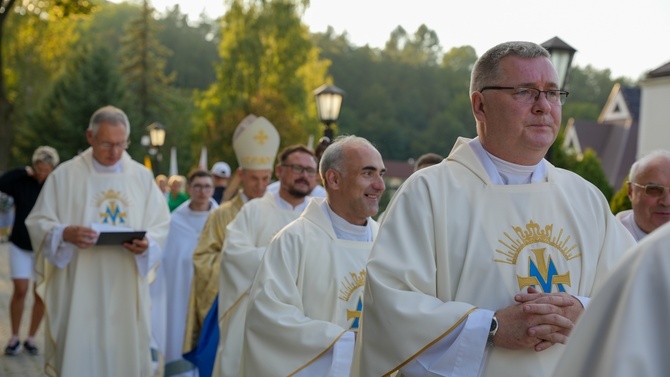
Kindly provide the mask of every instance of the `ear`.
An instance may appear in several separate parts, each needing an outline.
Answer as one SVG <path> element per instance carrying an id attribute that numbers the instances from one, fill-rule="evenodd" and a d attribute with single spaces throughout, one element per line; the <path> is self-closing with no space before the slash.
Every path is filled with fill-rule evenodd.
<path id="1" fill-rule="evenodd" d="M 633 188 L 632 182 L 627 182 L 627 194 L 629 199 L 632 200 Z"/>
<path id="2" fill-rule="evenodd" d="M 90 130 L 86 130 L 86 135 L 88 143 L 92 146 L 93 144 L 93 138 L 92 131 Z"/>
<path id="3" fill-rule="evenodd" d="M 339 184 L 341 181 L 341 176 L 339 172 L 333 169 L 328 169 L 325 173 L 324 177 L 328 187 L 332 189 L 339 189 Z"/>
<path id="4" fill-rule="evenodd" d="M 485 105 L 485 100 L 484 95 L 480 92 L 473 92 L 471 95 L 471 103 L 473 114 L 479 122 L 485 122 L 486 118 Z"/>
<path id="5" fill-rule="evenodd" d="M 277 164 L 275 168 L 275 175 L 279 180 L 281 176 L 282 167 L 281 164 Z"/>

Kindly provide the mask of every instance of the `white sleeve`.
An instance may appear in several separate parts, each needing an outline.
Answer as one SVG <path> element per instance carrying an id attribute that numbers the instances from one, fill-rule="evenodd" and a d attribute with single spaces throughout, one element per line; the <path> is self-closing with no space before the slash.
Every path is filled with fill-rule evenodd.
<path id="1" fill-rule="evenodd" d="M 591 299 L 590 297 L 586 297 L 574 295 L 572 296 L 576 298 L 576 299 L 580 301 L 584 309 L 586 309 Z"/>
<path id="2" fill-rule="evenodd" d="M 63 233 L 67 225 L 57 225 L 50 230 L 47 234 L 40 250 L 48 261 L 55 266 L 61 269 L 67 266 L 77 248 L 74 244 L 67 242 L 63 240 Z"/>
<path id="3" fill-rule="evenodd" d="M 484 363 L 486 354 L 486 343 L 494 311 L 480 309 L 473 312 L 456 328 L 443 338 L 415 358 L 400 370 L 403 376 L 414 377 L 451 376 L 478 376 Z"/>
<path id="4" fill-rule="evenodd" d="M 141 254 L 136 254 L 135 257 L 138 269 L 141 276 L 146 276 L 150 269 L 154 267 L 158 263 L 159 263 L 162 257 L 162 251 L 160 245 L 147 235 L 147 238 L 149 242 L 149 247 Z"/>
<path id="5" fill-rule="evenodd" d="M 355 336 L 354 331 L 346 331 L 338 340 L 333 347 L 308 366 L 294 375 L 298 377 L 326 376 L 331 377 L 349 377 L 354 352 Z"/>

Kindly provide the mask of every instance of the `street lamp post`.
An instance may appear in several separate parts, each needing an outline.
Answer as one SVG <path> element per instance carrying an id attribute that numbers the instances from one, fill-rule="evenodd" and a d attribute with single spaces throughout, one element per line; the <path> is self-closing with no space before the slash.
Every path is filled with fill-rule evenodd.
<path id="1" fill-rule="evenodd" d="M 577 50 L 572 47 L 558 37 L 555 37 L 541 44 L 551 55 L 551 60 L 557 71 L 559 79 L 560 90 L 566 90 L 571 66 L 574 55 Z"/>
<path id="2" fill-rule="evenodd" d="M 331 124 L 337 122 L 340 112 L 343 99 L 345 92 L 339 88 L 333 85 L 328 85 L 324 84 L 318 88 L 313 92 L 315 96 L 316 100 L 318 115 L 321 122 L 325 124 L 324 136 L 329 138 L 332 142 L 334 134 L 333 130 L 330 128 Z"/>
<path id="3" fill-rule="evenodd" d="M 155 177 L 159 172 L 158 165 L 161 159 L 160 148 L 164 145 L 166 133 L 165 127 L 161 123 L 155 122 L 150 125 L 146 128 L 149 134 L 149 144 L 151 148 L 149 150 L 149 154 L 155 156 L 155 164 L 152 165 Z M 143 144 L 147 141 L 143 138 Z"/>
<path id="4" fill-rule="evenodd" d="M 576 50 L 558 37 L 555 37 L 541 44 L 550 54 L 552 63 L 556 69 L 558 74 L 560 89 L 562 90 L 566 90 L 572 61 Z M 551 162 L 554 146 L 552 145 L 547 152 L 545 158 L 546 160 Z"/>

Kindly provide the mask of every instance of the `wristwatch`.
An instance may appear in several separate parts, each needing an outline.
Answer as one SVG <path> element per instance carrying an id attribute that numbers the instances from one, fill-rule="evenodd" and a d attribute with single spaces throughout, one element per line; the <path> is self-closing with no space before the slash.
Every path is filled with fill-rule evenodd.
<path id="1" fill-rule="evenodd" d="M 493 316 L 491 322 L 490 330 L 488 336 L 486 345 L 489 346 L 493 347 L 494 345 L 494 337 L 498 330 L 498 321 L 496 317 L 497 316 Z"/>

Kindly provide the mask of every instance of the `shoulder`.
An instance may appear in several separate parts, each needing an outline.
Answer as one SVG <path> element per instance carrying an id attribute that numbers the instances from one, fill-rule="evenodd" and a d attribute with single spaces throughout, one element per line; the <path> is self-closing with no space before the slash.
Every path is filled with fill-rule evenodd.
<path id="1" fill-rule="evenodd" d="M 553 181 L 559 186 L 566 189 L 582 190 L 586 190 L 586 193 L 594 194 L 598 195 L 602 195 L 602 193 L 596 186 L 579 175 L 571 171 L 561 168 L 553 167 L 553 171 L 554 175 Z"/>

